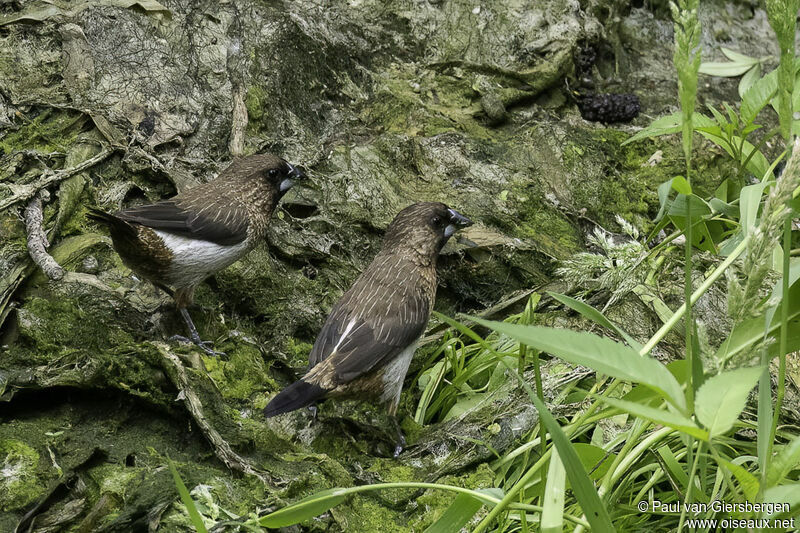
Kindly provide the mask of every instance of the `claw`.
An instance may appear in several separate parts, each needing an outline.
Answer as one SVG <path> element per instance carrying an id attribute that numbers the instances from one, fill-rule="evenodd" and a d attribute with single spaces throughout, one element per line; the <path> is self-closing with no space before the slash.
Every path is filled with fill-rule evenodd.
<path id="1" fill-rule="evenodd" d="M 394 459 L 398 458 L 401 453 L 406 445 L 406 440 L 396 416 L 391 415 L 394 427 L 396 431 L 396 435 L 397 439 L 393 455 Z"/>
<path id="2" fill-rule="evenodd" d="M 226 352 L 218 352 L 209 347 L 213 345 L 212 341 L 202 341 L 198 336 L 198 339 L 190 339 L 186 337 L 179 335 L 175 335 L 171 337 L 170 336 L 169 340 L 187 344 L 193 344 L 201 349 L 208 355 L 213 357 L 226 356 Z"/>
<path id="3" fill-rule="evenodd" d="M 184 306 L 179 308 L 181 314 L 185 321 L 190 334 L 190 339 L 177 335 L 170 338 L 173 340 L 177 340 L 181 342 L 190 342 L 194 344 L 204 351 L 207 354 L 214 357 L 227 355 L 223 352 L 218 352 L 209 347 L 214 344 L 210 341 L 203 341 L 200 336 L 188 312 Z"/>

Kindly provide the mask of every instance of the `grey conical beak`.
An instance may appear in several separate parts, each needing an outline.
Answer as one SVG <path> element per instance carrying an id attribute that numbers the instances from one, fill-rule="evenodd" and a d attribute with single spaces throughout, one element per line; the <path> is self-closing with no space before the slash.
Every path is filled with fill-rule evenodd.
<path id="1" fill-rule="evenodd" d="M 447 209 L 450 216 L 450 224 L 445 228 L 444 235 L 447 239 L 455 233 L 459 227 L 466 227 L 472 225 L 473 221 L 453 209 Z"/>
<path id="2" fill-rule="evenodd" d="M 306 176 L 300 167 L 295 166 L 287 162 L 286 164 L 290 170 L 287 174 L 287 178 L 282 180 L 279 187 L 281 192 L 285 192 L 291 188 L 295 184 L 295 180 L 304 179 Z"/>

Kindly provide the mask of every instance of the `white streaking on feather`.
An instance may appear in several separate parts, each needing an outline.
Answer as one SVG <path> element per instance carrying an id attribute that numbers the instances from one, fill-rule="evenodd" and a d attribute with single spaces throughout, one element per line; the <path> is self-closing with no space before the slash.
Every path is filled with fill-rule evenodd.
<path id="1" fill-rule="evenodd" d="M 221 245 L 208 241 L 189 238 L 158 230 L 154 230 L 173 254 L 169 284 L 177 286 L 188 286 L 198 284 L 213 272 L 223 269 L 232 264 L 249 250 L 249 239 L 234 245 Z"/>
<path id="2" fill-rule="evenodd" d="M 344 331 L 341 336 L 336 343 L 334 347 L 331 351 L 331 355 L 335 354 L 342 343 L 345 340 L 355 324 L 355 320 L 353 318 L 347 325 Z"/>

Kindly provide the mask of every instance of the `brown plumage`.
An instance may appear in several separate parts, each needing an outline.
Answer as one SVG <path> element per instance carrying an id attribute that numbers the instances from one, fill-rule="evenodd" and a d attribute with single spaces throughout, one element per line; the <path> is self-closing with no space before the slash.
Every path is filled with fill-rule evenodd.
<path id="1" fill-rule="evenodd" d="M 441 249 L 457 227 L 472 224 L 467 218 L 441 203 L 426 202 L 414 204 L 401 211 L 387 229 L 382 248 L 373 261 L 335 305 L 318 336 L 309 357 L 309 372 L 276 396 L 265 409 L 266 417 L 274 416 L 306 406 L 326 397 L 355 397 L 361 399 L 375 398 L 387 405 L 390 415 L 395 415 L 403 382 L 418 339 L 424 331 L 435 299 L 437 258 Z"/>
<path id="2" fill-rule="evenodd" d="M 111 214 L 93 209 L 88 217 L 108 226 L 115 249 L 129 268 L 171 294 L 187 324 L 192 340 L 208 351 L 185 308 L 192 303 L 194 290 L 207 277 L 231 264 L 250 251 L 265 235 L 272 214 L 282 196 L 292 185 L 292 179 L 303 178 L 302 172 L 279 157 L 269 154 L 258 154 L 234 160 L 216 179 L 193 188 L 172 198 L 153 204 L 133 207 Z"/>

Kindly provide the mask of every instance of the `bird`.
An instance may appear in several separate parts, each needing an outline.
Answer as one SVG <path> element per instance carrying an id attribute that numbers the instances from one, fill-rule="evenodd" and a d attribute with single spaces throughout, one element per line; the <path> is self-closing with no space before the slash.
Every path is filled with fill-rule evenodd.
<path id="1" fill-rule="evenodd" d="M 471 225 L 472 221 L 457 211 L 440 202 L 420 202 L 409 206 L 398 213 L 386 230 L 381 250 L 369 265 L 332 308 L 310 352 L 308 371 L 302 378 L 287 387 L 274 397 L 264 409 L 264 416 L 268 418 L 313 405 L 328 397 L 336 398 L 377 399 L 386 406 L 398 435 L 395 457 L 402 451 L 405 441 L 396 419 L 402 386 L 418 341 L 425 329 L 434 303 L 437 282 L 436 265 L 440 251 L 457 229 Z"/>
<path id="2" fill-rule="evenodd" d="M 126 266 L 171 296 L 186 324 L 192 342 L 211 355 L 220 355 L 209 347 L 210 342 L 202 340 L 187 310 L 192 301 L 195 289 L 206 278 L 232 264 L 251 250 L 264 238 L 272 215 L 281 197 L 293 186 L 295 181 L 306 177 L 302 169 L 273 154 L 264 153 L 235 159 L 213 180 L 192 188 L 173 197 L 156 203 L 123 209 L 112 214 L 95 208 L 90 208 L 88 217 L 108 228 L 114 248 Z M 179 340 L 189 342 L 185 337 L 175 336 Z"/>

